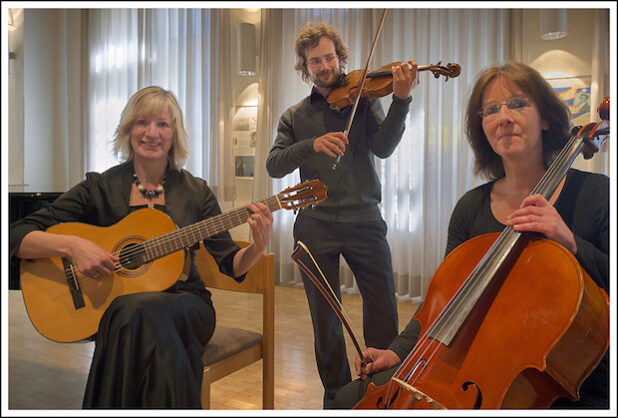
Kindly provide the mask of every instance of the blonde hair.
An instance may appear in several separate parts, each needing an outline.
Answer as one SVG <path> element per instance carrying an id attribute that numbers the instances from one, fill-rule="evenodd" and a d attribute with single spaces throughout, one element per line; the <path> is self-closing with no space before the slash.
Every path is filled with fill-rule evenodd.
<path id="1" fill-rule="evenodd" d="M 113 139 L 114 146 L 113 148 L 114 154 L 124 161 L 131 161 L 134 157 L 134 152 L 131 146 L 130 138 L 133 125 L 140 116 L 151 115 L 163 110 L 169 110 L 172 115 L 172 122 L 174 133 L 174 139 L 168 157 L 170 168 L 179 170 L 184 165 L 189 153 L 189 136 L 184 127 L 181 109 L 174 94 L 170 91 L 157 86 L 150 86 L 137 91 L 129 100 L 122 112 L 120 120 Z"/>

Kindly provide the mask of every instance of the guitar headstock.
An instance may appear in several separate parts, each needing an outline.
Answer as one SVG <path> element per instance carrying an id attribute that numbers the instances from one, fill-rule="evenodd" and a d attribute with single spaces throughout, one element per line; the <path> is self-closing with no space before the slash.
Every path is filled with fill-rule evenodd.
<path id="1" fill-rule="evenodd" d="M 309 206 L 314 206 L 321 201 L 325 200 L 327 196 L 327 188 L 321 181 L 316 179 L 317 180 L 309 180 L 292 187 L 284 189 L 277 197 L 282 208 L 291 209 L 295 211 L 299 208 L 305 208 Z"/>

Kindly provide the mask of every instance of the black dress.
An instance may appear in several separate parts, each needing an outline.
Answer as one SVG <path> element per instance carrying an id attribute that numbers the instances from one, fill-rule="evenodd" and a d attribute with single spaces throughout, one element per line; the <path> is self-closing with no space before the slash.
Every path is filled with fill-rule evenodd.
<path id="1" fill-rule="evenodd" d="M 191 267 L 187 280 L 179 280 L 170 288 L 163 292 L 146 292 L 119 296 L 110 305 L 102 316 L 95 339 L 96 344 L 83 403 L 84 408 L 201 408 L 200 391 L 203 366 L 201 355 L 204 346 L 212 336 L 215 326 L 215 315 L 210 292 L 205 288 L 194 264 L 194 251 L 190 249 Z M 109 226 L 118 222 L 133 210 L 129 205 L 133 168 L 131 163 L 125 163 L 101 173 L 87 173 L 86 179 L 62 195 L 50 206 L 12 224 L 10 230 L 10 253 L 12 257 L 25 235 L 32 230 L 42 230 L 61 222 L 79 222 L 100 226 Z M 167 170 L 165 183 L 166 207 L 156 206 L 169 215 L 179 228 L 221 213 L 216 198 L 204 180 L 194 177 L 185 170 Z M 233 256 L 239 249 L 227 231 L 204 240 L 206 248 L 218 264 L 222 273 L 233 276 Z M 243 281 L 244 275 L 235 279 Z"/>

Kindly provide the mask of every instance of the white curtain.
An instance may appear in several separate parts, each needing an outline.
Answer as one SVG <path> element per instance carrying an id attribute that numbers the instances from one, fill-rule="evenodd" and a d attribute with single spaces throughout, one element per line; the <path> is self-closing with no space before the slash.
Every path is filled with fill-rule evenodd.
<path id="1" fill-rule="evenodd" d="M 443 258 L 450 214 L 458 198 L 467 190 L 482 181 L 472 175 L 472 157 L 462 132 L 465 103 L 474 80 L 479 71 L 489 65 L 509 58 L 504 51 L 510 51 L 508 38 L 509 10 L 390 9 L 386 18 L 370 70 L 392 62 L 414 59 L 420 64 L 457 62 L 463 68 L 460 76 L 447 82 L 434 79 L 431 74 L 420 74 L 420 84 L 414 91 L 404 136 L 394 155 L 384 160 L 376 160 L 383 187 L 381 209 L 389 229 L 387 237 L 391 247 L 398 295 L 402 298 L 421 299 L 433 274 Z M 381 9 L 286 9 L 263 11 L 263 18 L 269 22 L 262 25 L 264 44 L 261 54 L 261 62 L 271 64 L 261 67 L 260 84 L 268 85 L 268 94 L 261 97 L 258 126 L 262 148 L 269 149 L 275 136 L 278 118 L 286 108 L 298 102 L 310 92 L 310 86 L 302 81 L 294 71 L 294 36 L 305 22 L 327 22 L 338 29 L 349 51 L 348 71 L 363 68 L 382 13 Z M 275 215 L 271 248 L 277 256 L 277 279 L 279 283 L 299 283 L 299 272 L 290 257 L 294 246 L 292 228 L 295 214 L 281 211 Z M 299 181 L 298 171 L 281 179 L 270 180 L 275 193 Z M 354 292 L 355 285 L 349 268 L 342 262 L 342 285 Z M 268 181 L 267 174 L 256 172 L 256 185 Z M 392 99 L 386 96 L 382 101 L 386 113 Z"/>
<path id="2" fill-rule="evenodd" d="M 231 201 L 235 199 L 235 191 L 231 139 L 231 118 L 232 114 L 231 83 L 229 75 L 223 68 L 229 68 L 229 53 L 230 35 L 229 10 L 205 9 L 93 9 L 88 11 L 88 51 L 90 51 L 87 96 L 90 112 L 87 117 L 86 171 L 102 171 L 118 163 L 112 152 L 112 139 L 122 111 L 130 96 L 138 90 L 149 85 L 157 85 L 174 92 L 183 111 L 185 126 L 191 136 L 190 155 L 184 167 L 191 172 L 206 179 L 220 201 Z"/>
<path id="3" fill-rule="evenodd" d="M 420 84 L 413 92 L 413 100 L 402 141 L 392 156 L 384 160 L 377 160 L 383 187 L 382 213 L 389 227 L 388 239 L 391 246 L 398 295 L 421 300 L 431 278 L 443 259 L 450 215 L 456 202 L 465 191 L 479 184 L 482 180 L 472 175 L 473 157 L 463 132 L 465 104 L 476 76 L 486 66 L 509 59 L 504 54 L 510 41 L 507 37 L 508 11 L 500 9 L 488 10 L 434 10 L 390 10 L 376 59 L 385 63 L 413 58 L 420 64 L 457 63 L 462 67 L 462 75 L 446 82 L 427 73 L 419 75 Z M 384 108 L 389 107 L 392 95 L 382 100 Z"/>

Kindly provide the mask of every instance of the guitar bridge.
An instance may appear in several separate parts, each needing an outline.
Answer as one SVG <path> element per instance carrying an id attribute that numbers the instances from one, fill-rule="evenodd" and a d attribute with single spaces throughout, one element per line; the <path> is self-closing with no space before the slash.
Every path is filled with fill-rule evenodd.
<path id="1" fill-rule="evenodd" d="M 68 287 L 71 294 L 75 309 L 79 309 L 85 307 L 85 303 L 83 297 L 77 278 L 76 270 L 73 264 L 66 259 L 62 258 L 63 265 Z"/>

